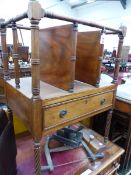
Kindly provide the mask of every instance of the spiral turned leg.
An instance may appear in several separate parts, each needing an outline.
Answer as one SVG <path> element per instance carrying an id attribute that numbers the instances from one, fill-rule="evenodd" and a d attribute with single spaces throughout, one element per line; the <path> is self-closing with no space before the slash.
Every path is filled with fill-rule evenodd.
<path id="1" fill-rule="evenodd" d="M 36 140 L 34 140 L 34 161 L 35 171 L 35 175 L 41 175 L 41 159 L 40 146 L 40 141 Z"/>
<path id="2" fill-rule="evenodd" d="M 109 110 L 107 114 L 106 126 L 105 127 L 104 141 L 106 143 L 107 143 L 109 135 L 111 123 L 112 115 L 113 111 L 111 110 Z"/>

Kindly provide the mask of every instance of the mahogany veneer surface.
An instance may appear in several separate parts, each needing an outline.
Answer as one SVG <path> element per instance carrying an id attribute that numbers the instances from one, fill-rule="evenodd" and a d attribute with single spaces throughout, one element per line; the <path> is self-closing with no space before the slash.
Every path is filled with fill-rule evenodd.
<path id="1" fill-rule="evenodd" d="M 72 78 L 72 66 L 71 62 L 72 52 L 73 46 L 72 48 L 73 42 L 73 25 L 63 25 L 65 26 L 61 26 L 53 27 L 45 29 L 41 29 L 39 33 L 39 42 L 40 50 L 39 48 L 40 58 L 40 78 L 41 80 L 60 88 L 65 90 L 69 90 L 71 88 Z"/>
<path id="2" fill-rule="evenodd" d="M 34 120 L 32 116 L 33 104 L 31 92 L 31 77 L 26 78 L 20 78 L 21 86 L 19 89 L 15 89 L 15 80 L 13 79 L 6 82 L 7 100 L 8 104 L 16 114 L 16 115 L 20 117 L 27 127 L 33 135 L 38 131 L 33 127 L 37 127 L 41 128 L 41 132 L 45 135 L 53 132 L 63 127 L 77 122 L 101 112 L 105 111 L 112 108 L 113 104 L 115 85 L 108 83 L 110 82 L 100 83 L 99 89 L 93 86 L 86 83 L 83 83 L 79 81 L 75 81 L 74 88 L 74 92 L 72 93 L 60 89 L 41 81 L 40 86 L 40 97 L 41 97 L 39 106 L 40 110 L 41 118 L 39 117 L 40 120 L 37 124 Z M 66 113 L 62 118 L 61 116 L 61 111 Z"/>
<path id="3" fill-rule="evenodd" d="M 5 95 L 4 82 L 3 78 L 0 77 L 0 102 L 4 103 L 6 100 L 5 99 Z"/>
<path id="4" fill-rule="evenodd" d="M 93 31 L 89 32 L 79 32 L 78 35 L 77 46 L 77 50 L 76 57 L 77 55 L 76 64 L 76 79 L 81 81 L 84 82 L 94 85 L 96 85 L 97 82 L 99 77 L 100 71 L 100 66 L 101 62 L 99 60 L 100 58 L 103 54 L 103 46 L 104 45 L 100 44 L 101 32 L 99 31 Z"/>
<path id="5" fill-rule="evenodd" d="M 102 92 L 103 89 L 108 90 L 114 89 L 115 86 L 109 82 L 101 80 L 99 88 L 96 88 L 95 86 L 75 80 L 74 85 L 74 92 L 72 93 L 69 92 L 56 87 L 49 84 L 45 82 L 41 81 L 40 82 L 40 95 L 41 99 L 45 100 L 54 98 L 66 96 L 68 97 L 76 95 L 81 92 L 88 92 L 92 94 L 91 91 L 93 91 L 93 93 Z M 23 77 L 25 78 L 20 78 L 20 81 L 21 85 L 19 89 L 16 90 L 18 91 L 28 98 L 30 98 L 32 97 L 31 84 L 31 77 Z M 13 79 L 8 81 L 7 80 L 7 84 L 11 86 L 11 87 L 15 87 L 15 79 Z"/>

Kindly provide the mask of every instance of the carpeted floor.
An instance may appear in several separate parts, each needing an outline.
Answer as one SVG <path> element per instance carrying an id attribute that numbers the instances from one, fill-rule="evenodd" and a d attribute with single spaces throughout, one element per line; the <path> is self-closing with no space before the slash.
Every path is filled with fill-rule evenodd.
<path id="1" fill-rule="evenodd" d="M 49 172 L 45 172 L 41 174 L 44 175 L 71 175 L 75 173 L 73 172 L 76 172 L 85 165 L 86 165 L 88 160 L 87 159 L 86 160 L 87 156 L 85 152 L 82 148 L 78 148 L 72 150 L 59 153 L 52 153 L 54 166 L 55 165 L 58 166 L 53 172 L 54 173 Z M 17 175 L 33 175 L 34 173 L 34 159 L 33 154 L 34 156 L 33 149 L 33 145 L 32 140 L 30 134 L 29 136 L 25 136 L 18 139 L 17 140 Z M 82 161 L 71 164 L 64 166 L 65 163 L 78 160 L 82 159 L 83 159 Z M 41 159 L 42 165 L 47 165 L 44 154 L 43 155 Z M 59 167 L 60 164 L 63 165 Z"/>

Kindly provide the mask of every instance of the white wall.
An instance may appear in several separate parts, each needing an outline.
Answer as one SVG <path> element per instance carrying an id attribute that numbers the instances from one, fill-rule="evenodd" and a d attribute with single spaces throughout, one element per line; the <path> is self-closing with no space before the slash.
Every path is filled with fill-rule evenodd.
<path id="1" fill-rule="evenodd" d="M 6 0 L 0 0 L 0 18 L 4 18 L 6 20 L 16 16 L 23 13 L 23 12 L 27 11 L 28 5 L 29 0 L 10 0 L 12 1 Z M 60 0 L 39 0 L 40 3 L 42 7 L 43 8 L 50 11 L 55 13 L 64 15 L 69 16 L 74 16 L 75 13 L 76 12 L 72 10 L 68 2 L 66 1 L 61 1 L 60 3 Z M 54 20 L 45 18 L 40 21 L 40 28 L 43 28 L 51 26 L 55 26 L 60 25 L 68 23 L 63 21 L 58 20 Z M 30 31 L 24 30 L 22 30 L 22 34 L 24 42 L 24 44 L 30 46 L 31 44 L 30 35 Z M 11 33 L 12 33 L 11 29 L 8 29 L 7 36 L 7 42 L 8 44 L 12 44 L 12 37 Z M 19 22 L 17 23 L 20 24 L 21 24 L 25 26 L 30 26 L 30 23 L 28 19 L 26 19 Z M 19 40 L 21 43 L 21 39 L 19 31 L 18 30 Z"/>
<path id="2" fill-rule="evenodd" d="M 131 1 L 129 0 L 127 2 L 127 9 L 124 10 L 120 2 L 118 1 L 98 1 L 94 3 L 88 4 L 75 9 L 76 12 L 78 17 L 89 21 L 93 21 L 100 24 L 114 28 L 118 29 L 120 26 L 121 25 L 126 25 L 127 27 L 127 34 L 124 41 L 124 45 L 130 45 L 131 47 L 131 21 Z M 107 37 L 105 37 L 105 48 L 108 48 L 111 52 L 113 48 L 113 47 L 117 47 L 118 36 L 109 36 Z M 87 29 L 86 27 L 80 26 L 79 30 L 82 31 Z"/>
<path id="3" fill-rule="evenodd" d="M 67 16 L 73 16 L 98 23 L 104 25 L 118 29 L 121 24 L 127 26 L 127 36 L 126 36 L 124 41 L 124 45 L 131 45 L 131 15 L 130 10 L 131 12 L 131 0 L 127 0 L 127 8 L 125 11 L 119 1 L 97 1 L 97 2 L 82 6 L 78 8 L 72 9 L 71 8 L 68 2 L 68 0 L 61 1 L 57 0 L 39 0 L 39 1 L 43 8 L 50 11 L 55 13 L 60 14 Z M 27 10 L 29 0 L 0 0 L 0 18 L 5 18 L 6 20 L 17 15 L 22 13 Z M 67 23 L 66 22 L 44 18 L 44 19 L 41 20 L 40 24 L 40 28 L 44 28 L 46 27 L 59 25 Z M 105 48 L 110 49 L 108 50 L 112 51 L 113 47 L 117 47 L 118 40 L 118 36 L 109 36 L 105 38 Z M 30 46 L 30 33 L 31 32 L 22 30 L 23 38 L 24 40 L 24 44 Z M 85 30 L 94 30 L 94 28 L 87 27 L 80 25 L 79 24 L 79 29 L 80 31 Z M 7 43 L 12 43 L 12 40 L 11 29 L 8 29 L 8 38 Z M 28 19 L 18 22 L 21 24 L 28 26 L 30 26 L 30 23 Z M 21 41 L 21 39 L 19 36 L 19 40 Z M 19 30 L 18 33 L 19 35 Z"/>

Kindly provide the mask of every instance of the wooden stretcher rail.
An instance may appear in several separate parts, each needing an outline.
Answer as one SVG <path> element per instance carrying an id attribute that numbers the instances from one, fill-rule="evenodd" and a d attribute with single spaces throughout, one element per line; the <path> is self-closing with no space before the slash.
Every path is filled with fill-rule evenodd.
<path id="1" fill-rule="evenodd" d="M 107 32 L 104 34 L 109 35 L 114 35 L 118 33 L 116 32 Z"/>
<path id="2" fill-rule="evenodd" d="M 24 14 L 19 15 L 4 22 L 0 24 L 1 28 L 5 28 L 7 25 L 13 23 L 11 22 L 16 22 L 21 20 L 25 18 L 28 18 L 27 13 L 27 12 L 22 13 Z"/>
<path id="3" fill-rule="evenodd" d="M 122 34 L 122 31 L 121 30 L 117 30 L 109 27 L 104 26 L 91 22 L 90 22 L 76 18 L 69 17 L 65 16 L 63 16 L 56 14 L 48 12 L 45 11 L 44 17 L 48 17 L 49 18 L 62 20 L 75 23 L 82 24 L 87 26 L 94 27 L 101 29 L 103 29 L 111 31 Z"/>
<path id="4" fill-rule="evenodd" d="M 117 33 L 122 34 L 122 31 L 120 30 L 109 27 L 104 26 L 93 22 L 88 22 L 90 21 L 83 20 L 76 18 L 66 16 L 58 15 L 60 14 L 55 14 L 51 12 L 45 11 L 43 8 L 44 17 L 55 19 L 57 19 L 66 21 L 76 23 L 81 24 L 92 27 L 96 27 L 96 28 L 108 30 L 114 32 L 116 32 L 112 34 L 117 34 Z M 16 22 L 21 20 L 25 18 L 28 18 L 28 16 L 27 12 L 24 12 L 24 13 L 8 20 L 2 23 L 1 24 L 1 28 L 8 26 L 6 25 L 13 23 L 11 22 Z M 26 28 L 24 29 L 28 29 L 30 28 L 23 27 L 23 29 Z M 22 28 L 21 26 L 19 26 L 21 27 L 17 26 L 18 28 Z"/>
<path id="5" fill-rule="evenodd" d="M 24 26 L 20 26 L 16 24 L 17 29 L 21 29 L 30 30 L 32 29 L 29 27 Z M 9 23 L 8 28 L 12 28 L 12 25 L 10 24 Z"/>

